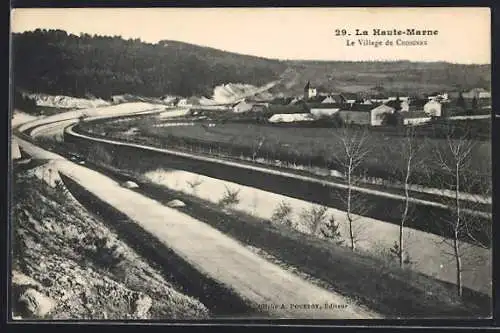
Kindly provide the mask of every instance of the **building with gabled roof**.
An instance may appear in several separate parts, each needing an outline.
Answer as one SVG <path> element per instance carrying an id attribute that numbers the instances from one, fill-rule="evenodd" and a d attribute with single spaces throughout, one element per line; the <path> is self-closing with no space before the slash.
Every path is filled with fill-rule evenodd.
<path id="1" fill-rule="evenodd" d="M 361 104 L 355 104 L 345 109 L 341 109 L 338 113 L 340 117 L 346 124 L 355 125 L 379 126 L 383 125 L 386 114 L 391 114 L 395 112 L 395 109 L 391 107 L 384 104 L 377 105 Z"/>

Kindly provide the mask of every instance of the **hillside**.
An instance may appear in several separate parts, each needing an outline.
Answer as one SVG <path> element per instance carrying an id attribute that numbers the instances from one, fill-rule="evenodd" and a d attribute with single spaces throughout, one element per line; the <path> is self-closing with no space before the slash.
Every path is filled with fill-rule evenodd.
<path id="1" fill-rule="evenodd" d="M 394 94 L 399 93 L 409 94 L 432 93 L 437 91 L 466 90 L 476 87 L 490 89 L 491 79 L 491 65 L 472 65 L 454 64 L 442 62 L 434 62 L 430 63 L 405 61 L 389 62 L 340 62 L 296 61 L 288 63 L 290 67 L 285 75 L 288 79 L 285 84 L 275 87 L 274 92 L 287 91 L 296 94 L 302 93 L 304 82 L 310 81 L 313 86 L 317 87 L 319 91 L 332 91 L 375 94 L 380 93 Z"/>
<path id="2" fill-rule="evenodd" d="M 13 229 L 12 280 L 13 314 L 18 319 L 86 320 L 175 319 L 204 319 L 210 316 L 209 310 L 198 300 L 180 292 L 181 288 L 167 278 L 165 274 L 120 239 L 115 230 L 100 217 L 87 210 L 68 192 L 50 164 L 40 164 L 44 161 L 33 161 L 33 169 L 25 170 L 18 166 L 14 171 Z"/>
<path id="3" fill-rule="evenodd" d="M 276 96 L 301 94 L 304 83 L 309 80 L 322 91 L 369 92 L 378 91 L 409 93 L 427 93 L 445 90 L 468 89 L 475 87 L 490 88 L 491 65 L 468 65 L 444 63 L 418 63 L 405 61 L 391 62 L 284 61 L 238 54 L 186 43 L 166 40 L 155 44 L 145 43 L 138 39 L 125 40 L 117 36 L 110 37 L 84 34 L 77 36 L 58 30 L 39 30 L 13 34 L 13 51 L 14 83 L 17 88 L 31 92 L 84 97 L 91 95 L 107 99 L 113 95 L 132 94 L 154 97 L 160 97 L 167 94 L 184 96 L 201 95 L 213 97 L 215 87 L 229 83 L 261 86 L 276 80 L 283 79 L 269 91 Z"/>

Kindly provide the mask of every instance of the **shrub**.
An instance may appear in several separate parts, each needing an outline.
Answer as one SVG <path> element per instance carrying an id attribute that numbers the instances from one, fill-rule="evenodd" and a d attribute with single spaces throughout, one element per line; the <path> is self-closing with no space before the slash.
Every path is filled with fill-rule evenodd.
<path id="1" fill-rule="evenodd" d="M 339 228 L 340 228 L 340 224 L 336 223 L 333 217 L 332 215 L 320 230 L 321 233 L 324 237 L 333 241 L 337 244 L 340 245 L 344 243 L 344 239 L 343 241 Z"/>
<path id="2" fill-rule="evenodd" d="M 236 205 L 240 202 L 239 195 L 240 190 L 233 190 L 229 188 L 226 185 L 226 191 L 223 196 L 219 201 L 218 203 L 222 208 L 231 207 L 235 206 Z"/>
<path id="3" fill-rule="evenodd" d="M 293 227 L 293 221 L 291 217 L 292 213 L 292 208 L 290 204 L 284 201 L 282 201 L 279 205 L 274 211 L 271 218 L 271 222 L 277 224 L 285 225 L 291 227 Z"/>
<path id="4" fill-rule="evenodd" d="M 386 250 L 381 251 L 382 257 L 392 263 L 395 262 L 399 262 L 400 248 L 400 247 L 397 241 L 395 241 L 393 246 L 390 248 Z M 412 264 L 413 262 L 411 258 L 407 252 L 403 252 L 404 258 L 403 263 L 407 266 Z"/>
<path id="5" fill-rule="evenodd" d="M 316 235 L 320 229 L 322 225 L 326 224 L 327 217 L 327 213 L 328 207 L 324 206 L 313 206 L 308 209 L 304 209 L 300 215 L 302 222 L 309 227 L 313 235 Z"/>

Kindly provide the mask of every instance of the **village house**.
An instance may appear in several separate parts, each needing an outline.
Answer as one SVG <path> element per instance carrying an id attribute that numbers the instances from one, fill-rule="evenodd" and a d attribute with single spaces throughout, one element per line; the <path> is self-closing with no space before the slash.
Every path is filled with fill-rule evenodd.
<path id="1" fill-rule="evenodd" d="M 383 124 L 384 120 L 386 114 L 394 113 L 395 109 L 391 107 L 384 104 L 378 105 L 378 106 L 362 104 L 356 104 L 346 109 L 341 109 L 338 113 L 340 117 L 346 124 L 357 125 L 380 126 Z"/>
<path id="2" fill-rule="evenodd" d="M 346 98 L 341 94 L 329 94 L 328 96 L 321 101 L 321 103 L 326 104 L 345 104 L 346 102 Z"/>
<path id="3" fill-rule="evenodd" d="M 427 114 L 431 116 L 437 117 L 441 117 L 442 113 L 442 105 L 439 101 L 435 100 L 429 100 L 423 107 L 423 111 Z"/>

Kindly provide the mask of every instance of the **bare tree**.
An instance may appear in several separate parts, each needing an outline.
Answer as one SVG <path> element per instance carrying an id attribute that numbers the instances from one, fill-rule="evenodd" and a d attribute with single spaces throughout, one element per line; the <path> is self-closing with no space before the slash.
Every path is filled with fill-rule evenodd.
<path id="1" fill-rule="evenodd" d="M 478 231 L 486 231 L 487 236 L 491 234 L 488 230 L 489 224 L 484 222 L 492 217 L 487 213 L 478 209 L 480 205 L 472 196 L 465 197 L 463 192 L 469 192 L 472 187 L 478 184 L 478 178 L 472 176 L 474 171 L 471 165 L 472 155 L 476 142 L 470 139 L 468 132 L 457 138 L 452 137 L 453 129 L 449 129 L 444 143 L 437 143 L 433 149 L 437 165 L 442 171 L 442 187 L 452 189 L 453 195 L 448 196 L 444 201 L 449 209 L 449 214 L 441 219 L 447 232 L 451 237 L 443 237 L 442 242 L 449 246 L 453 250 L 449 254 L 453 256 L 456 272 L 457 295 L 462 296 L 463 288 L 462 274 L 464 270 L 463 265 L 463 259 L 472 244 L 485 248 L 489 247 L 488 241 L 477 237 Z"/>
<path id="2" fill-rule="evenodd" d="M 255 162 L 256 157 L 260 150 L 266 139 L 264 136 L 263 136 L 259 138 L 258 142 L 256 142 L 256 145 L 253 145 L 252 160 L 253 161 Z"/>
<path id="3" fill-rule="evenodd" d="M 404 189 L 404 201 L 402 206 L 399 227 L 399 237 L 393 248 L 390 251 L 397 255 L 399 261 L 400 267 L 404 267 L 405 263 L 409 263 L 409 257 L 405 248 L 404 236 L 405 226 L 407 222 L 411 219 L 412 212 L 411 205 L 411 195 L 410 191 L 412 186 L 412 177 L 415 170 L 420 170 L 426 166 L 420 154 L 424 146 L 421 142 L 417 142 L 416 138 L 415 127 L 408 127 L 405 131 L 405 137 L 401 140 L 399 145 L 392 146 L 388 145 L 389 149 L 397 148 L 402 163 L 396 166 L 395 170 L 397 175 L 397 178 L 402 181 Z M 390 154 L 391 158 L 392 159 L 393 154 Z"/>
<path id="4" fill-rule="evenodd" d="M 340 129 L 337 135 L 340 145 L 335 159 L 340 167 L 346 179 L 346 193 L 342 193 L 339 197 L 344 202 L 346 209 L 346 216 L 348 223 L 349 231 L 350 249 L 355 250 L 359 228 L 355 228 L 354 223 L 362 213 L 368 210 L 368 203 L 363 198 L 361 193 L 357 192 L 354 188 L 362 177 L 361 167 L 363 162 L 369 154 L 368 139 L 368 134 L 366 129 L 356 129 L 345 127 Z"/>

